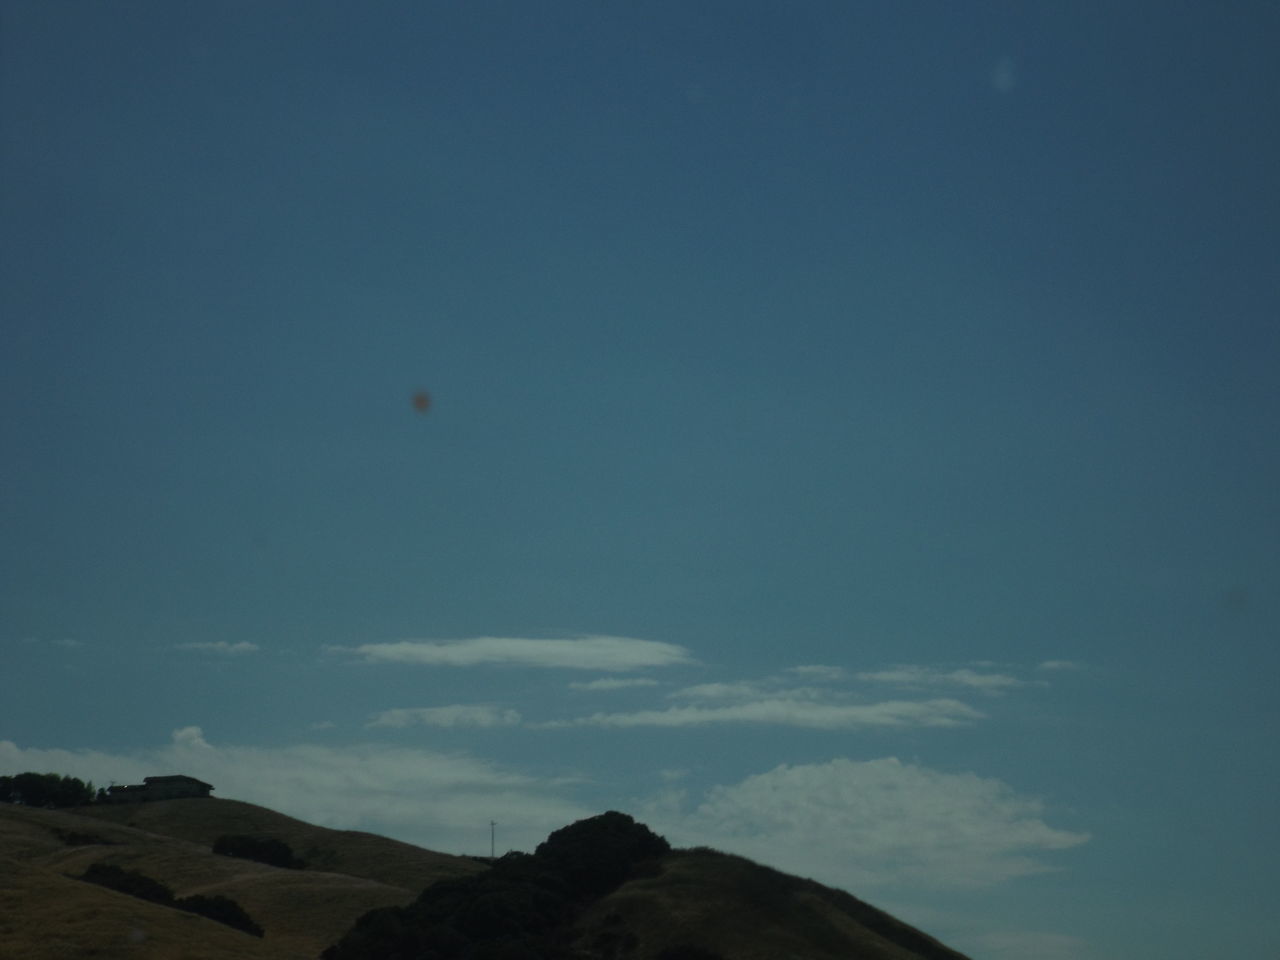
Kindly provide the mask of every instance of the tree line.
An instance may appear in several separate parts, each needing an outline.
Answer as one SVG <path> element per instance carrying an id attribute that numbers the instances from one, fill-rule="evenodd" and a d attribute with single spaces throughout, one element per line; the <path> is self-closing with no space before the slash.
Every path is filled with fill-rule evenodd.
<path id="1" fill-rule="evenodd" d="M 532 853 L 511 853 L 493 862 L 490 871 L 439 881 L 426 888 L 411 905 L 373 910 L 362 916 L 345 936 L 322 954 L 323 960 L 387 960 L 391 958 L 431 958 L 435 960 L 570 960 L 581 955 L 573 947 L 573 923 L 589 905 L 632 878 L 657 871 L 659 861 L 671 848 L 665 839 L 626 814 L 612 811 L 557 829 Z M 689 945 L 666 950 L 659 960 L 721 960 L 716 955 Z"/>
<path id="2" fill-rule="evenodd" d="M 94 802 L 104 791 L 94 789 L 92 782 L 86 782 L 74 777 L 50 773 L 25 772 L 14 776 L 0 776 L 0 802 L 19 804 L 38 807 L 67 807 L 88 805 Z"/>
<path id="3" fill-rule="evenodd" d="M 236 901 L 221 895 L 195 895 L 179 898 L 164 884 L 141 873 L 103 862 L 96 862 L 87 867 L 81 879 L 128 895 L 164 906 L 199 915 L 260 938 L 264 935 L 262 928 L 257 925 Z"/>

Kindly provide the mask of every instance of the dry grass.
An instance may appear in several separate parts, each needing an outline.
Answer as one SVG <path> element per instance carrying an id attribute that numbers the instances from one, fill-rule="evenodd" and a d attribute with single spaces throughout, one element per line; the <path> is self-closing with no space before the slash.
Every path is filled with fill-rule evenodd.
<path id="1" fill-rule="evenodd" d="M 334 830 L 309 824 L 265 808 L 234 800 L 208 798 L 196 800 L 174 800 L 135 804 L 109 804 L 80 808 L 70 811 L 111 823 L 122 824 L 211 847 L 218 836 L 240 834 L 272 837 L 285 841 L 310 868 L 361 877 L 417 891 L 443 877 L 473 872 L 484 868 L 468 858 L 438 853 L 369 833 Z"/>
<path id="2" fill-rule="evenodd" d="M 313 960 L 370 908 L 406 904 L 434 880 L 487 869 L 470 859 L 438 854 L 365 833 L 326 830 L 253 805 L 226 800 L 200 799 L 97 806 L 62 812 L 0 804 L 0 960 Z M 966 960 L 929 937 L 844 893 L 726 854 L 700 849 L 671 852 L 652 875 L 631 881 L 586 910 L 576 926 L 582 955 L 603 960 L 655 960 L 665 948 L 694 945 L 729 960 Z M 267 933 L 261 940 L 201 917 L 153 904 L 74 879 L 99 860 L 140 872 L 168 886 L 178 896 L 221 894 L 238 902 Z M 279 838 L 320 869 L 290 870 L 213 854 L 210 848 L 217 836 L 240 833 Z"/>
<path id="3" fill-rule="evenodd" d="M 81 957 L 189 958 L 193 960 L 219 960 L 223 957 L 271 960 L 312 960 L 370 908 L 409 903 L 429 882 L 486 868 L 472 860 L 439 854 L 364 833 L 325 830 L 250 804 L 201 798 L 56 811 L 0 804 L 0 855 L 6 856 L 0 960 L 68 960 Z M 93 862 L 106 862 L 143 873 L 168 886 L 178 897 L 198 894 L 227 896 L 239 903 L 267 933 L 262 941 L 194 915 L 147 903 L 75 879 Z M 210 852 L 215 837 L 233 832 L 282 838 L 300 855 L 319 851 L 327 869 L 286 870 Z"/>
<path id="4" fill-rule="evenodd" d="M 291 960 L 302 955 L 282 952 L 271 944 L 199 916 L 159 906 L 70 878 L 53 871 L 0 856 L 0 960 L 184 960 Z"/>
<path id="5" fill-rule="evenodd" d="M 701 849 L 676 851 L 664 858 L 659 875 L 629 882 L 593 906 L 579 921 L 579 944 L 606 960 L 625 955 L 628 960 L 654 960 L 664 949 L 677 945 L 692 945 L 733 960 L 849 960 L 920 960 L 921 956 L 966 960 L 917 931 L 882 914 L 874 919 L 887 921 L 887 936 L 873 931 L 857 918 L 864 911 L 880 914 L 846 894 L 767 868 L 741 857 Z M 921 952 L 913 937 L 937 948 Z"/>

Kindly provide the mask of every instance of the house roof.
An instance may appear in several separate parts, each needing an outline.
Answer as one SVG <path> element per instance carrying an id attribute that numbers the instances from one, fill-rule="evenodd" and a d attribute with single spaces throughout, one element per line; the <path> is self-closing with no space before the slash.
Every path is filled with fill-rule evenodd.
<path id="1" fill-rule="evenodd" d="M 213 789 L 212 785 L 199 780 L 195 778 L 184 775 L 168 775 L 166 776 L 158 776 L 144 777 L 144 784 L 167 784 L 183 783 L 196 785 L 210 789 Z"/>

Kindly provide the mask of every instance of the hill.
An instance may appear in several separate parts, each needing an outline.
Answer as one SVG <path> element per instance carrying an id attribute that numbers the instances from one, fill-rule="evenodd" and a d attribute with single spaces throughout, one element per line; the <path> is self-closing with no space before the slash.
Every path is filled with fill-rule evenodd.
<path id="1" fill-rule="evenodd" d="M 67 960 L 80 957 L 173 960 L 314 960 L 371 909 L 409 907 L 426 886 L 490 872 L 473 859 L 433 852 L 371 834 L 320 828 L 252 804 L 207 798 L 49 810 L 0 803 L 0 960 Z M 774 960 L 779 957 L 816 960 L 964 960 L 962 955 L 848 894 L 726 854 L 701 848 L 668 851 L 598 899 L 586 899 L 564 934 L 574 954 L 588 960 Z M 141 873 L 170 887 L 177 896 L 218 895 L 234 899 L 266 933 L 262 940 L 199 916 L 140 900 L 78 879 L 89 865 L 100 861 Z M 213 841 L 231 833 L 284 840 L 306 864 L 305 869 L 287 869 L 211 853 Z"/>
<path id="2" fill-rule="evenodd" d="M 367 910 L 410 902 L 422 888 L 442 878 L 485 870 L 474 860 L 428 851 L 371 834 L 317 827 L 248 803 L 208 798 L 50 810 L 0 803 L 0 960 L 67 960 L 81 956 L 208 960 L 236 957 L 267 960 L 312 960 Z M 136 871 L 167 885 L 177 896 L 226 896 L 239 903 L 267 934 L 260 940 L 192 914 L 182 913 L 74 879 L 98 861 Z M 226 833 L 278 837 L 316 866 L 298 871 L 212 854 L 213 840 Z"/>

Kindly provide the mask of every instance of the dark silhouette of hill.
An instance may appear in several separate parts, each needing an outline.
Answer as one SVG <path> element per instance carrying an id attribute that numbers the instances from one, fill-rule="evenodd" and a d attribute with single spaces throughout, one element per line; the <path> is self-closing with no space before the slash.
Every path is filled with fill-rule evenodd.
<path id="1" fill-rule="evenodd" d="M 91 806 L 60 811 L 0 803 L 0 960 L 64 960 L 71 957 L 217 960 L 315 960 L 324 951 L 335 960 L 395 957 L 378 938 L 383 932 L 435 940 L 436 957 L 471 957 L 480 960 L 773 960 L 783 957 L 828 960 L 965 960 L 961 954 L 846 893 L 710 849 L 670 850 L 664 840 L 622 813 L 608 813 L 557 830 L 532 854 L 510 854 L 489 867 L 472 859 L 433 852 L 367 833 L 326 830 L 248 803 L 211 798 Z M 180 898 L 224 898 L 238 905 L 263 931 L 262 939 L 195 913 L 185 912 L 78 879 L 96 863 L 150 878 Z M 215 841 L 224 836 L 255 837 L 289 846 L 302 866 L 278 866 L 212 852 Z M 409 960 L 432 954 L 402 953 Z"/>

